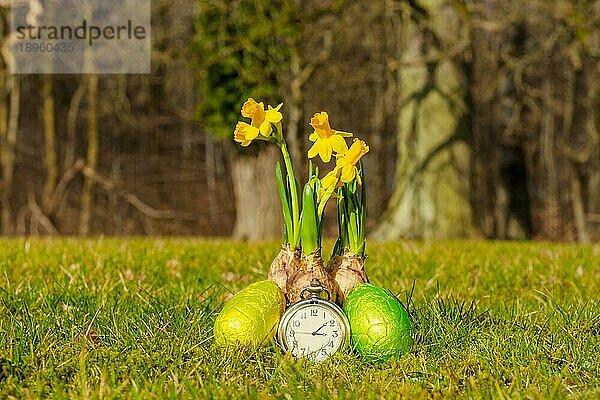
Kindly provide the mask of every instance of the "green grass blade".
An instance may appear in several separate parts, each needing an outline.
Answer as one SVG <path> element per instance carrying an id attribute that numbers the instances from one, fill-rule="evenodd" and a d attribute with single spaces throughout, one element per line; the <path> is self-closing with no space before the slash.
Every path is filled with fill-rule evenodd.
<path id="1" fill-rule="evenodd" d="M 213 324 L 226 299 L 252 282 L 265 279 L 267 268 L 279 246 L 273 243 L 245 243 L 203 238 L 22 237 L 0 239 L 0 383 L 0 398 L 209 398 L 214 399 L 282 397 L 283 392 L 293 399 L 316 398 L 489 398 L 542 399 L 597 398 L 599 383 L 600 313 L 599 244 L 565 244 L 487 241 L 408 241 L 370 244 L 368 273 L 374 283 L 393 292 L 403 301 L 414 325 L 413 350 L 399 359 L 383 363 L 367 362 L 354 352 L 343 352 L 318 365 L 294 359 L 272 344 L 256 349 L 217 349 L 213 344 Z"/>

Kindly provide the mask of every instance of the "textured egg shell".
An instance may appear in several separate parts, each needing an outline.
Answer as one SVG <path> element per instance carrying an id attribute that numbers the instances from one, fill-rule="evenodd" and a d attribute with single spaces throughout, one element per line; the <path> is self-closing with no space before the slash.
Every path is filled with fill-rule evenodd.
<path id="1" fill-rule="evenodd" d="M 285 309 L 285 300 L 283 294 L 275 282 L 268 280 L 251 284 L 232 297 L 225 305 L 215 321 L 214 332 L 215 344 L 222 347 L 229 346 L 256 346 L 268 342 L 275 335 L 280 317 Z"/>
<path id="2" fill-rule="evenodd" d="M 409 350 L 412 342 L 412 324 L 406 311 L 397 298 L 390 292 L 376 285 L 369 283 L 363 283 L 351 290 L 346 299 L 344 310 L 350 323 L 352 343 L 358 353 L 367 360 L 374 361 L 386 361 L 392 358 L 398 358 Z"/>

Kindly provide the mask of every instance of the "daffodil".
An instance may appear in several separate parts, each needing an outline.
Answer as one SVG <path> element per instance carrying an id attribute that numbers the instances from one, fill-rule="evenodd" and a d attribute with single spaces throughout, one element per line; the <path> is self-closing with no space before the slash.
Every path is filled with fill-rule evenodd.
<path id="1" fill-rule="evenodd" d="M 340 182 L 340 170 L 336 167 L 322 178 L 320 180 L 320 189 L 318 195 L 318 201 L 320 204 L 324 203 L 328 201 L 330 197 L 335 196 L 334 192 L 336 188 L 342 185 Z"/>
<path id="2" fill-rule="evenodd" d="M 362 184 L 356 165 L 360 160 L 369 150 L 369 148 L 364 141 L 358 139 L 354 139 L 353 143 L 346 153 L 344 153 L 337 156 L 336 164 L 335 168 L 324 176 L 321 180 L 319 196 L 319 201 L 326 200 L 332 195 L 334 190 L 346 183 L 350 183 L 353 179 L 357 179 L 357 183 Z"/>
<path id="3" fill-rule="evenodd" d="M 337 168 L 333 168 L 335 169 L 331 171 L 327 174 L 321 179 L 321 188 L 325 191 L 327 191 L 334 187 L 334 189 L 339 186 L 338 185 L 340 181 L 339 176 L 339 169 Z"/>
<path id="4" fill-rule="evenodd" d="M 332 153 L 335 152 L 339 154 L 344 153 L 348 150 L 344 137 L 349 137 L 353 134 L 345 132 L 333 130 L 330 126 L 329 121 L 329 117 L 327 113 L 323 111 L 314 115 L 311 120 L 310 125 L 314 128 L 314 132 L 309 136 L 309 140 L 314 143 L 308 152 L 308 157 L 312 158 L 318 155 L 325 162 L 329 162 L 331 158 Z"/>
<path id="5" fill-rule="evenodd" d="M 279 104 L 276 108 L 273 108 L 269 105 L 267 110 L 265 110 L 263 102 L 257 103 L 253 98 L 249 98 L 243 105 L 241 111 L 242 117 L 251 118 L 251 126 L 258 129 L 261 135 L 267 138 L 271 133 L 273 129 L 271 124 L 277 124 L 282 120 L 283 116 L 279 110 L 283 105 L 283 103 Z"/>
<path id="6" fill-rule="evenodd" d="M 360 160 L 369 150 L 369 146 L 363 141 L 358 139 L 354 139 L 353 143 L 347 152 L 338 156 L 336 163 L 336 169 L 340 168 L 340 181 L 346 183 L 350 182 L 356 178 L 358 184 L 362 184 L 356 165 Z"/>
<path id="7" fill-rule="evenodd" d="M 259 134 L 259 129 L 244 122 L 238 122 L 235 129 L 234 134 L 234 141 L 241 143 L 241 146 L 246 147 L 251 143 L 251 141 L 257 138 Z"/>

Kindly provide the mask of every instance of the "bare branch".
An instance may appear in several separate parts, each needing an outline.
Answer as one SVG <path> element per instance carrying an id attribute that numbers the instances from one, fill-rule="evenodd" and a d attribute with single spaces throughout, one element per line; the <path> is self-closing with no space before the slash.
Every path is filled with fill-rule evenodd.
<path id="1" fill-rule="evenodd" d="M 81 169 L 81 173 L 86 177 L 96 183 L 105 190 L 109 192 L 115 192 L 122 197 L 124 201 L 128 203 L 143 214 L 153 219 L 172 219 L 190 221 L 195 221 L 199 218 L 200 214 L 195 212 L 183 212 L 171 210 L 159 210 L 143 202 L 135 195 L 125 190 L 121 190 L 116 183 L 101 175 L 91 168 L 86 166 Z"/>

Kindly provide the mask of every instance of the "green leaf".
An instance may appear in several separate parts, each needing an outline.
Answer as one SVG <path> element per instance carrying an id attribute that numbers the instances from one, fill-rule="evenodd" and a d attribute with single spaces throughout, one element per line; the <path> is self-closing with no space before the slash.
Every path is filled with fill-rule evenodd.
<path id="1" fill-rule="evenodd" d="M 348 227 L 349 247 L 352 252 L 356 253 L 358 245 L 358 214 L 356 208 L 356 204 L 357 200 L 351 190 L 347 186 L 346 195 L 347 199 L 346 204 L 346 214 L 348 222 L 347 227 Z"/>
<path id="2" fill-rule="evenodd" d="M 361 160 L 360 162 L 359 167 L 359 174 L 361 178 L 362 183 L 361 187 L 360 206 L 360 218 L 359 235 L 359 239 L 361 243 L 359 249 L 359 255 L 364 256 L 365 252 L 366 242 L 366 202 L 367 198 L 366 183 L 364 171 L 364 167 Z"/>
<path id="3" fill-rule="evenodd" d="M 318 204 L 317 214 L 322 220 L 323 213 L 328 201 L 331 197 L 332 196 L 334 191 L 335 191 L 335 187 L 331 187 L 326 191 L 325 192 L 321 200 Z M 317 189 L 317 193 L 319 192 L 320 188 L 320 181 Z"/>
<path id="4" fill-rule="evenodd" d="M 348 231 L 346 209 L 346 199 L 343 187 L 338 190 L 338 195 L 340 196 L 338 202 L 338 216 L 339 232 L 339 236 L 341 239 L 343 248 L 347 248 L 349 245 Z"/>
<path id="5" fill-rule="evenodd" d="M 293 246 L 299 246 L 301 225 L 301 211 L 299 210 L 300 206 L 301 196 L 300 186 L 297 178 L 292 174 L 288 174 L 288 189 L 292 192 L 291 196 L 295 196 L 296 200 L 295 201 L 297 211 L 294 215 L 298 215 L 297 219 L 293 217 L 294 233 L 294 239 Z M 292 185 L 295 185 L 295 191 L 292 190 Z M 294 203 L 293 201 L 292 206 L 293 208 Z"/>
<path id="6" fill-rule="evenodd" d="M 276 178 L 279 195 L 281 203 L 284 222 L 284 242 L 288 242 L 290 237 L 293 235 L 293 228 L 291 212 L 290 203 L 288 199 L 289 197 L 289 192 L 286 187 L 283 176 L 279 160 L 276 165 Z"/>
<path id="7" fill-rule="evenodd" d="M 301 245 L 305 253 L 309 253 L 314 252 L 320 245 L 320 239 L 318 231 L 318 226 L 316 208 L 316 198 L 313 186 L 314 182 L 312 179 L 304 187 L 302 198 L 301 231 L 300 233 L 301 241 Z"/>
<path id="8" fill-rule="evenodd" d="M 337 256 L 335 255 L 341 256 L 343 252 L 343 244 L 341 236 L 338 236 L 338 237 L 334 245 L 332 253 L 332 257 Z"/>

